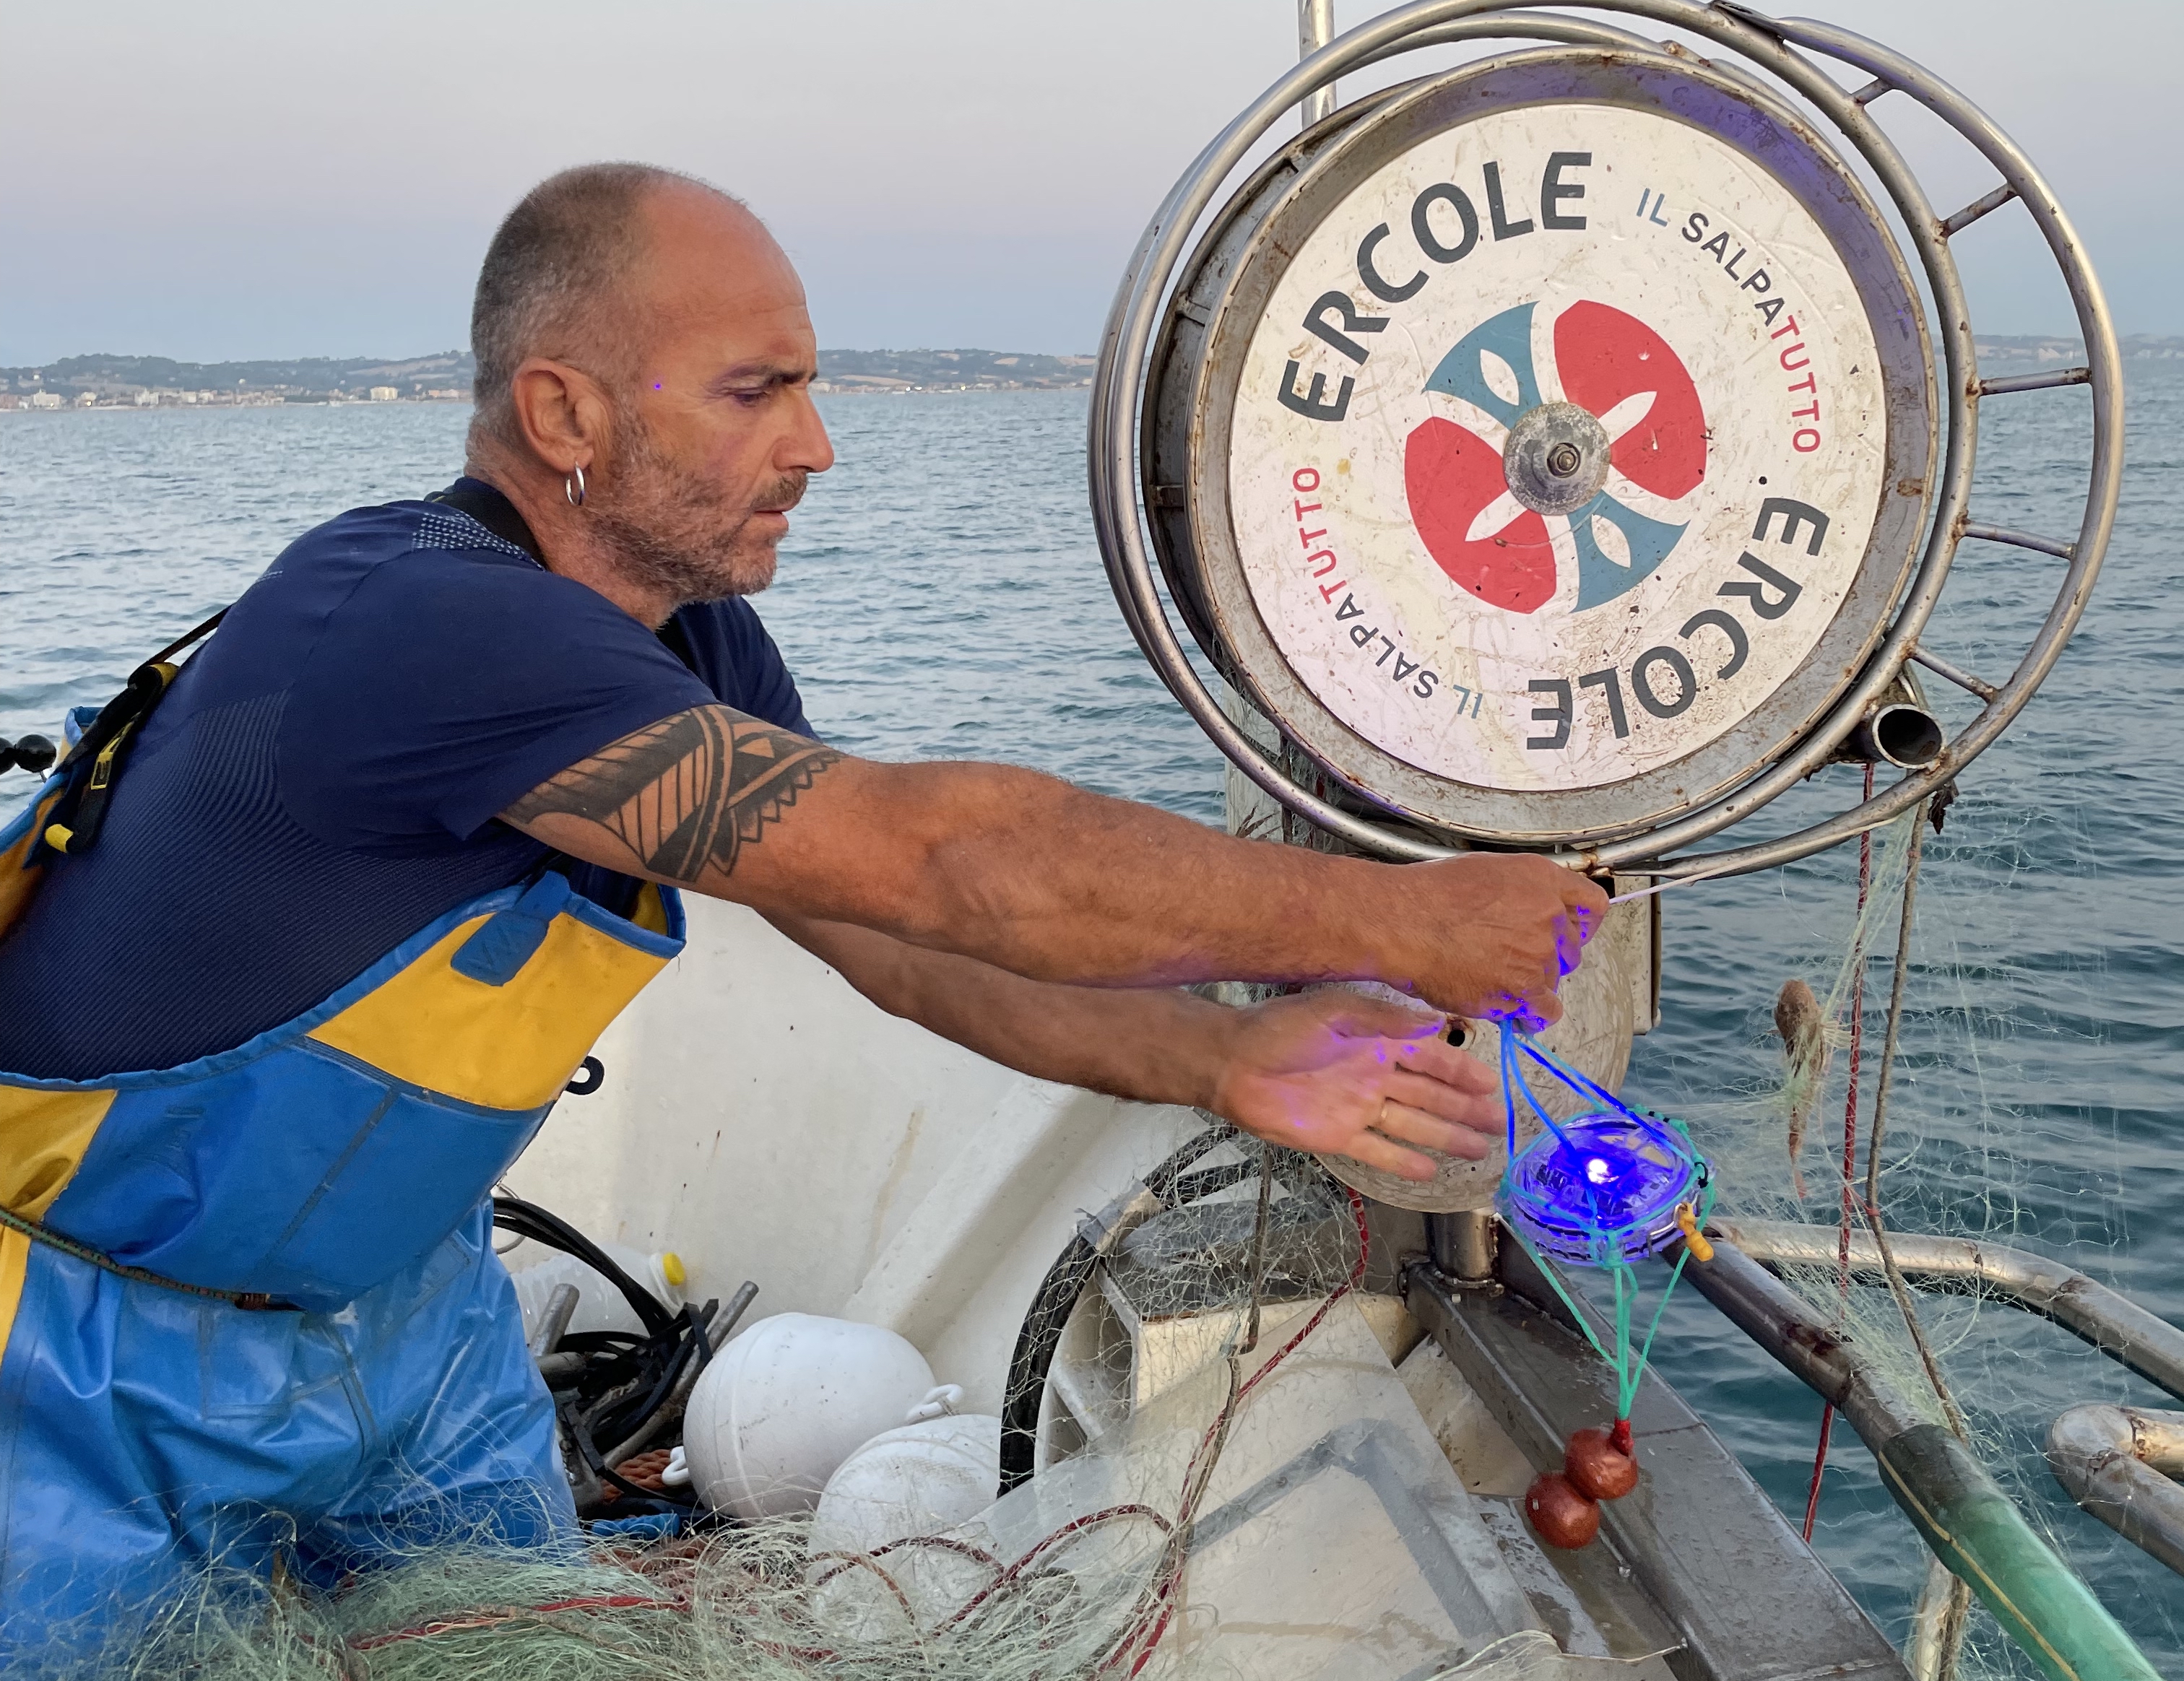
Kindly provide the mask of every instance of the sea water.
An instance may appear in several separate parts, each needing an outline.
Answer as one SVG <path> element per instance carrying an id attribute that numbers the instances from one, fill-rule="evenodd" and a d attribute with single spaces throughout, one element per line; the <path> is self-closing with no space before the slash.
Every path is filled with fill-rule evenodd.
<path id="1" fill-rule="evenodd" d="M 2093 604 L 2064 659 L 2013 732 L 1969 770 L 1946 832 L 1929 846 L 1908 1010 L 1889 1199 L 1907 1226 L 1975 1231 L 2059 1256 L 2184 1323 L 2184 928 L 2175 827 L 2184 805 L 2184 568 L 2174 533 L 2184 514 L 2184 366 L 2130 364 L 2131 463 L 2114 541 Z M 1223 764 L 1140 659 L 1107 592 L 1086 509 L 1083 392 L 822 398 L 840 459 L 798 509 L 763 613 L 799 677 L 815 727 L 847 749 L 884 758 L 1006 759 L 1217 824 Z M 0 736 L 57 729 L 64 708 L 106 699 L 140 659 L 238 593 L 295 534 L 348 506 L 422 493 L 458 472 L 466 408 L 408 404 L 0 414 Z M 1639 1043 L 1628 1091 L 1669 1110 L 1718 1114 L 1780 1068 L 1768 1016 L 1780 984 L 1841 944 L 1856 888 L 1855 846 L 1791 870 L 1674 890 L 1664 900 L 1668 950 L 1660 1027 Z M 2039 1466 L 2038 1440 L 2058 1411 L 2088 1399 L 2176 1405 L 2053 1328 L 1993 1305 L 1942 1313 L 1946 1352 L 2013 1493 L 2058 1537 L 2162 1670 L 2184 1675 L 2184 1588 L 2068 1501 Z M 1655 1361 L 1794 1519 L 1802 1513 L 1819 1404 L 1693 1295 L 1670 1308 Z M 2070 538 L 2084 490 L 2085 392 L 2059 390 L 1985 403 L 1976 517 Z M 1921 1568 L 1917 1544 L 1849 1432 L 1838 1431 L 1814 1543 L 1892 1634 L 1900 1635 Z M 2061 564 L 2030 552 L 1966 543 L 1929 643 L 1998 681 L 2050 602 Z M 1779 830 L 1848 802 L 1858 772 L 1836 766 L 1766 817 Z M 1841 1116 L 1815 1117 L 1806 1171 L 1825 1185 L 1819 1160 Z M 0 811 L 20 804 L 30 778 L 0 778 Z M 1936 705 L 1959 724 L 1969 705 L 1936 683 Z M 1870 1007 L 1886 999 L 1886 962 L 1875 962 Z"/>

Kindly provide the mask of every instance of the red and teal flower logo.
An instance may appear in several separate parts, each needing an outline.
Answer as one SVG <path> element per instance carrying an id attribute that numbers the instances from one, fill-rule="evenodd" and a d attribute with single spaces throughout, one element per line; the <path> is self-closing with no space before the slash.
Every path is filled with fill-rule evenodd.
<path id="1" fill-rule="evenodd" d="M 1683 505 L 1705 477 L 1708 431 L 1696 389 L 1682 361 L 1657 332 L 1630 314 L 1585 300 L 1566 308 L 1552 323 L 1550 381 L 1561 399 L 1545 398 L 1534 353 L 1533 303 L 1505 310 L 1477 326 L 1443 357 L 1424 389 L 1453 400 L 1409 433 L 1404 456 L 1411 517 L 1430 555 L 1451 580 L 1479 600 L 1514 613 L 1530 614 L 1556 597 L 1565 565 L 1577 567 L 1576 611 L 1603 604 L 1631 590 L 1665 560 L 1691 523 Z"/>

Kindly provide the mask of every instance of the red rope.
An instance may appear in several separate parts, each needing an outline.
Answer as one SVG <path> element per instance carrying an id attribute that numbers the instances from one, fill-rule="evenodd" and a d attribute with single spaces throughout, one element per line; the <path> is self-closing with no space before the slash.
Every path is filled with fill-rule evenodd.
<path id="1" fill-rule="evenodd" d="M 1847 1085 L 1843 1135 L 1842 1188 L 1838 1249 L 1840 1300 L 1847 1307 L 1850 1276 L 1849 1255 L 1852 1226 L 1856 1210 L 1853 1190 L 1862 1042 L 1863 986 L 1865 969 L 1863 921 L 1871 884 L 1872 849 L 1870 831 L 1860 835 L 1858 906 L 1859 923 L 1854 949 Z M 1808 1545 L 1814 1534 L 1824 1474 L 1829 1456 L 1835 1408 L 1825 1402 L 1802 1524 L 1802 1538 Z M 1875 769 L 1869 763 L 1864 771 L 1864 796 L 1871 800 Z"/>
<path id="2" fill-rule="evenodd" d="M 1166 1533 L 1174 1527 L 1157 1510 L 1134 1502 L 1106 1508 L 1072 1520 L 1039 1540 L 1022 1556 L 1002 1570 L 993 1582 L 978 1592 L 952 1614 L 935 1626 L 934 1633 L 942 1632 L 965 1620 L 996 1592 L 1015 1580 L 1039 1558 L 1068 1540 L 1091 1529 L 1127 1517 L 1145 1518 Z"/>
<path id="3" fill-rule="evenodd" d="M 989 1552 L 970 1543 L 944 1535 L 911 1535 L 890 1540 L 866 1552 L 830 1550 L 811 1553 L 808 1562 L 812 1567 L 830 1561 L 834 1567 L 816 1576 L 807 1577 L 808 1585 L 815 1589 L 823 1587 L 841 1575 L 899 1549 L 928 1549 L 950 1551 L 971 1559 L 998 1575 L 1005 1568 L 1000 1560 Z"/>

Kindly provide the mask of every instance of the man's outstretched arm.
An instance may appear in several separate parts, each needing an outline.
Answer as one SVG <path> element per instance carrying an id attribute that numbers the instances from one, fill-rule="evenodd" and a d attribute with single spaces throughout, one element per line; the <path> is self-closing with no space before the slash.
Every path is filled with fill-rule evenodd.
<path id="1" fill-rule="evenodd" d="M 1504 1125 L 1496 1080 L 1487 1067 L 1445 1043 L 1443 1017 L 1335 988 L 1245 1008 L 1225 1008 L 1178 990 L 1097 989 L 1032 981 L 966 957 L 911 946 L 869 929 L 774 914 L 770 920 L 788 936 L 833 966 L 871 1002 L 1022 1072 L 1137 1100 L 1199 1106 L 1280 1146 L 1339 1155 L 1412 1178 L 1431 1179 L 1435 1165 L 1415 1146 L 1476 1161 Z"/>
<path id="2" fill-rule="evenodd" d="M 1402 867 L 1232 838 L 1149 807 L 1090 793 L 1036 771 L 967 762 L 892 765 L 854 759 L 718 705 L 694 708 L 634 732 L 543 783 L 502 814 L 509 823 L 573 856 L 775 912 L 869 928 L 933 950 L 954 952 L 1034 979 L 1109 987 L 1165 986 L 1209 978 L 1290 981 L 1377 978 L 1467 1016 L 1520 1013 L 1551 1021 L 1560 1014 L 1552 992 L 1605 911 L 1605 895 L 1584 878 L 1534 856 L 1485 854 Z"/>

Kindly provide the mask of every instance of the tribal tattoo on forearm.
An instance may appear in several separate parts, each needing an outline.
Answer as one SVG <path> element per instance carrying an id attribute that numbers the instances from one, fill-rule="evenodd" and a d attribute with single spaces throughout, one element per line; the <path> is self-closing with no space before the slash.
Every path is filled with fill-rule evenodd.
<path id="1" fill-rule="evenodd" d="M 615 833 L 649 874 L 672 882 L 694 884 L 708 866 L 729 874 L 744 847 L 757 843 L 765 826 L 778 819 L 840 754 L 817 743 L 721 708 L 697 708 L 632 733 L 558 776 L 511 806 L 504 815 L 519 826 L 548 813 L 564 813 L 586 819 Z"/>

